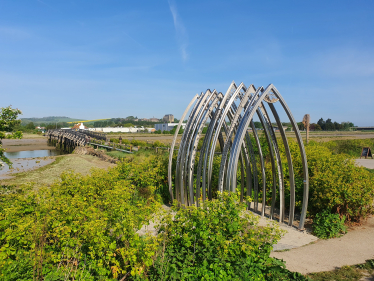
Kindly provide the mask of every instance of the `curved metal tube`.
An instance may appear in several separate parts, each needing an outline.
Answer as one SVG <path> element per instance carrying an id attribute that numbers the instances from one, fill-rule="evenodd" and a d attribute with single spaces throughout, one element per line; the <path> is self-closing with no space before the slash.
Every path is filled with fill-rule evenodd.
<path id="1" fill-rule="evenodd" d="M 308 201 L 309 183 L 307 161 L 304 146 L 296 123 L 286 103 L 275 87 L 271 83 L 264 90 L 262 86 L 256 90 L 252 84 L 248 89 L 242 82 L 238 87 L 232 82 L 225 95 L 209 90 L 192 100 L 185 111 L 174 136 L 169 157 L 168 173 L 169 179 L 169 191 L 173 200 L 173 192 L 171 172 L 174 146 L 181 123 L 193 103 L 195 104 L 191 112 L 182 137 L 176 163 L 175 180 L 175 198 L 182 204 L 197 204 L 200 197 L 200 184 L 202 189 L 202 200 L 212 199 L 212 171 L 217 139 L 220 143 L 222 155 L 219 174 L 217 190 L 235 192 L 237 185 L 237 171 L 240 166 L 241 201 L 243 201 L 245 190 L 248 196 L 252 196 L 252 188 L 254 193 L 254 211 L 258 212 L 258 176 L 256 159 L 251 138 L 246 130 L 251 127 L 258 151 L 258 158 L 261 169 L 263 194 L 261 215 L 265 215 L 266 184 L 265 167 L 262 149 L 252 116 L 257 113 L 264 128 L 266 143 L 269 148 L 272 168 L 272 195 L 270 216 L 273 216 L 278 191 L 280 202 L 280 221 L 284 220 L 285 209 L 284 184 L 284 177 L 278 142 L 269 116 L 264 105 L 263 101 L 267 102 L 278 125 L 284 146 L 289 170 L 290 192 L 289 225 L 293 224 L 295 205 L 295 185 L 294 172 L 290 150 L 285 133 L 278 115 L 273 104 L 279 101 L 289 118 L 294 129 L 299 146 L 302 160 L 304 181 L 304 190 L 301 217 L 299 226 L 301 230 L 304 226 Z M 200 152 L 196 175 L 196 186 L 194 184 L 194 173 L 197 148 L 204 125 L 209 117 L 210 121 Z M 240 97 L 240 102 L 238 106 L 233 102 Z M 230 121 L 230 125 L 227 129 L 226 118 Z M 223 138 L 222 129 L 225 133 L 225 141 Z M 193 193 L 196 187 L 196 194 Z M 248 208 L 252 206 L 248 203 Z M 277 190 L 277 182 L 279 186 Z"/>
<path id="2" fill-rule="evenodd" d="M 169 191 L 171 198 L 172 203 L 174 199 L 174 197 L 172 187 L 172 175 L 171 177 L 172 171 L 172 159 L 174 151 L 175 144 L 177 139 L 178 133 L 185 117 L 188 111 L 198 97 L 197 93 L 190 102 L 184 112 L 179 122 L 176 130 L 174 136 L 170 149 L 169 159 L 168 166 L 168 177 Z"/>

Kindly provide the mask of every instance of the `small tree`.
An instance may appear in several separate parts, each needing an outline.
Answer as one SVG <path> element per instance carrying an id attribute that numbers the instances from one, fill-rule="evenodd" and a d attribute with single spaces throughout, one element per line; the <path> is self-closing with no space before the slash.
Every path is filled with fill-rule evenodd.
<path id="1" fill-rule="evenodd" d="M 12 109 L 11 106 L 7 106 L 9 107 L 1 108 L 0 111 L 0 160 L 0 165 L 3 166 L 2 162 L 1 161 L 4 162 L 10 166 L 12 164 L 9 160 L 9 159 L 5 157 L 4 153 L 5 149 L 2 148 L 2 141 L 6 136 L 5 132 L 6 133 L 11 133 L 11 137 L 14 138 L 22 138 L 22 133 L 20 132 L 13 132 L 14 128 L 20 124 L 22 122 L 19 120 L 17 120 L 18 115 L 22 114 L 21 110 L 17 109 Z"/>

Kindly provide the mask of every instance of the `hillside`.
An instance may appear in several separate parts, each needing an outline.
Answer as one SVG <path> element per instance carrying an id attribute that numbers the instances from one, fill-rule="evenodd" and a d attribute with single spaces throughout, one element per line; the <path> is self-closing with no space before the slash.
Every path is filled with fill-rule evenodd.
<path id="1" fill-rule="evenodd" d="M 27 124 L 31 122 L 32 122 L 35 124 L 43 123 L 47 124 L 50 123 L 54 123 L 59 122 L 57 123 L 66 122 L 82 121 L 85 119 L 69 118 L 71 117 L 61 116 L 48 116 L 50 117 L 36 118 L 21 118 L 22 124 Z"/>

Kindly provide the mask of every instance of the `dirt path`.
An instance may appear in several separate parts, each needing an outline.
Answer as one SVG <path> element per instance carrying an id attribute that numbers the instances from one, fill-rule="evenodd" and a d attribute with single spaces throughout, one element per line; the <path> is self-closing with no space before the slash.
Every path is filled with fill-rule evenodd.
<path id="1" fill-rule="evenodd" d="M 282 252 L 273 252 L 270 256 L 282 259 L 286 262 L 287 269 L 305 274 L 309 273 L 325 271 L 330 271 L 343 266 L 365 263 L 366 260 L 374 258 L 374 217 L 370 217 L 364 225 L 349 230 L 347 234 L 339 238 L 324 240 L 319 240 L 312 244 Z"/>

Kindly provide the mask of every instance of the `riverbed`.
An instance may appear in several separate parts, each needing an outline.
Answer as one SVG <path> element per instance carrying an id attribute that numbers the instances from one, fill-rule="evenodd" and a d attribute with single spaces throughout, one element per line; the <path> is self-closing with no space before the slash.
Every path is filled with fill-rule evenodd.
<path id="1" fill-rule="evenodd" d="M 18 173 L 36 169 L 51 163 L 55 160 L 55 156 L 63 154 L 54 147 L 48 145 L 47 138 L 38 136 L 38 138 L 32 139 L 6 139 L 2 140 L 3 146 L 6 150 L 5 155 L 13 164 L 11 168 L 7 165 L 0 167 L 0 180 L 8 179 L 13 178 L 15 173 Z"/>

